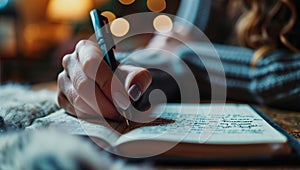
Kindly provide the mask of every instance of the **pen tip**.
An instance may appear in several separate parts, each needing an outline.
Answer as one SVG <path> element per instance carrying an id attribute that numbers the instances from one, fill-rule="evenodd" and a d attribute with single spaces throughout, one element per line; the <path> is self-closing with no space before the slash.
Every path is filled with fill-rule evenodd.
<path id="1" fill-rule="evenodd" d="M 129 125 L 129 121 L 130 120 L 126 119 L 126 123 L 128 127 L 130 124 Z"/>
<path id="2" fill-rule="evenodd" d="M 131 125 L 129 123 L 129 121 L 126 117 L 126 114 L 124 110 L 122 113 L 123 113 L 123 118 L 124 116 L 127 126 Z"/>

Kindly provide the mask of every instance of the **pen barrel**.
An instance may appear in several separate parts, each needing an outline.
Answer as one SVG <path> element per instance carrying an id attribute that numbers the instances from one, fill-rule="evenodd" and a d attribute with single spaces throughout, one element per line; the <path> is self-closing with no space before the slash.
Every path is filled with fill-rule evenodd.
<path id="1" fill-rule="evenodd" d="M 114 54 L 113 49 L 110 49 L 106 52 L 102 51 L 104 52 L 104 59 L 105 61 L 109 66 L 111 68 L 112 72 L 116 72 L 115 71 L 117 68 L 117 64 Z"/>
<path id="2" fill-rule="evenodd" d="M 95 33 L 96 40 L 98 44 L 104 55 L 104 59 L 105 61 L 109 66 L 114 73 L 116 69 L 117 67 L 117 63 L 114 54 L 113 50 L 115 47 L 111 34 L 109 26 L 108 20 L 106 17 L 102 16 L 98 10 L 95 9 L 90 12 L 90 15 Z"/>

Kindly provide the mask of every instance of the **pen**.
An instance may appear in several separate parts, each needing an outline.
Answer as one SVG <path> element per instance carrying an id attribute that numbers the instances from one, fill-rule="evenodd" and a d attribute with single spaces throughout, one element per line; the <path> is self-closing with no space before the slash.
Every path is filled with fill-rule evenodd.
<path id="1" fill-rule="evenodd" d="M 117 63 L 114 54 L 113 49 L 115 49 L 115 44 L 114 46 L 113 40 L 111 36 L 110 29 L 108 25 L 108 19 L 100 14 L 100 11 L 94 9 L 90 11 L 90 15 L 95 33 L 96 39 L 97 42 L 103 52 L 105 61 L 109 66 L 111 69 L 114 73 L 117 67 Z M 126 117 L 125 110 L 122 110 L 122 113 L 125 119 L 127 126 L 129 126 L 129 121 Z"/>

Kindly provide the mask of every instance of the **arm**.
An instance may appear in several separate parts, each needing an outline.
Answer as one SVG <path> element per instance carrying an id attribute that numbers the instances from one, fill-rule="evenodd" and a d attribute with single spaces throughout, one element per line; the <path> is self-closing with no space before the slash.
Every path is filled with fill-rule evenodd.
<path id="1" fill-rule="evenodd" d="M 300 105 L 298 104 L 300 100 L 300 87 L 298 86 L 300 81 L 300 54 L 289 53 L 289 52 L 282 50 L 278 50 L 260 60 L 256 67 L 251 69 L 250 65 L 253 54 L 253 51 L 245 48 L 215 44 L 215 48 L 218 53 L 223 65 L 224 71 L 226 75 L 226 82 L 222 85 L 227 86 L 227 99 L 232 100 L 269 105 L 280 108 L 296 110 L 300 110 Z M 195 60 L 196 54 L 186 49 L 182 49 L 181 57 L 192 69 L 197 80 L 201 95 L 210 98 L 210 82 L 205 68 L 200 59 Z M 220 67 L 208 68 L 212 72 L 216 73 L 222 71 Z M 213 75 L 212 79 L 218 79 L 217 74 Z M 205 53 L 200 55 L 205 56 Z"/>

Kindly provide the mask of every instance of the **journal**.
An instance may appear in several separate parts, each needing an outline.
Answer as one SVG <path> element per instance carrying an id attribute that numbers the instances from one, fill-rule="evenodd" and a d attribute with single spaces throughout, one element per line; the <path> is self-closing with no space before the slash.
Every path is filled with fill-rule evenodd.
<path id="1" fill-rule="evenodd" d="M 251 106 L 242 104 L 167 104 L 154 107 L 149 113 L 149 119 L 136 121 L 132 121 L 130 128 L 122 121 L 116 121 L 100 119 L 93 123 L 77 119 L 66 114 L 61 111 L 47 117 L 51 120 L 48 126 L 62 129 L 71 134 L 85 136 L 104 149 L 123 156 L 136 158 L 153 156 L 174 157 L 214 158 L 240 157 L 247 157 L 283 155 L 290 154 L 291 150 L 287 142 L 287 137 L 279 132 L 264 120 Z M 35 127 L 28 127 L 35 129 L 39 125 L 35 123 Z M 41 124 L 44 121 L 40 120 Z"/>

